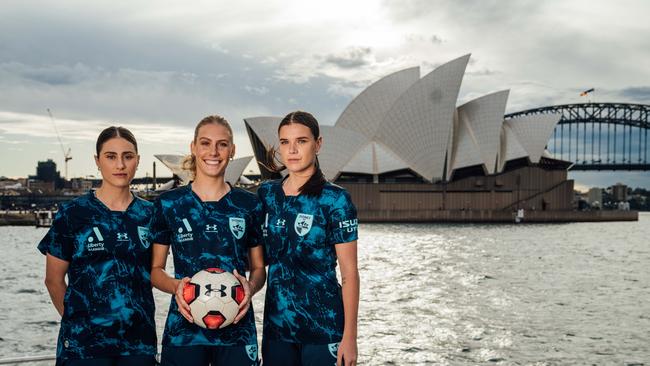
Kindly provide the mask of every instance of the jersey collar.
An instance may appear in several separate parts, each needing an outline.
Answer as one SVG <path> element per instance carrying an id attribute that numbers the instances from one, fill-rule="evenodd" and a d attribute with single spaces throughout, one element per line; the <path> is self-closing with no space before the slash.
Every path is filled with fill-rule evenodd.
<path id="1" fill-rule="evenodd" d="M 216 201 L 204 201 L 193 191 L 191 186 L 192 182 L 187 185 L 187 188 L 195 203 L 202 207 L 206 211 L 210 211 L 214 206 L 219 205 L 228 200 L 234 189 L 230 183 L 226 182 L 230 188 L 228 192 L 222 196 L 220 200 Z"/>
<path id="2" fill-rule="evenodd" d="M 130 192 L 132 196 L 132 200 L 124 211 L 115 211 L 106 206 L 102 201 L 97 198 L 94 190 L 90 190 L 88 193 L 90 203 L 91 201 L 94 205 L 103 211 L 112 214 L 120 214 L 129 212 L 136 204 L 137 198 L 133 192 Z"/>

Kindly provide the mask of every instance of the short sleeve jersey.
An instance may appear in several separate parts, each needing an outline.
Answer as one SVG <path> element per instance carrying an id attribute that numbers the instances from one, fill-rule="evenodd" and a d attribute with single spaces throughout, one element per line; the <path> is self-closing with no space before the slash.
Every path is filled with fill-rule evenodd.
<path id="1" fill-rule="evenodd" d="M 265 253 L 268 264 L 268 273 L 264 319 L 264 338 L 302 344 L 321 344 L 339 342 L 343 334 L 344 318 L 341 289 L 336 276 L 337 257 L 334 244 L 352 242 L 358 238 L 356 209 L 348 193 L 343 188 L 327 182 L 319 196 L 286 196 L 282 188 L 282 180 L 264 182 L 258 190 L 258 195 L 262 201 L 265 212 L 263 231 L 265 238 Z"/>
<path id="2" fill-rule="evenodd" d="M 175 278 L 191 277 L 200 270 L 215 267 L 231 272 L 236 269 L 243 274 L 248 268 L 248 249 L 261 244 L 261 204 L 254 194 L 234 187 L 219 201 L 203 202 L 192 190 L 190 184 L 171 191 L 163 193 L 155 203 L 154 215 L 151 227 L 152 242 L 171 246 L 174 264 Z M 225 346 L 242 346 L 256 344 L 257 339 L 252 306 L 241 321 L 219 330 L 204 329 L 187 321 L 178 311 L 176 301 L 172 297 L 163 337 L 163 345 L 182 346 L 208 345 Z"/>
<path id="3" fill-rule="evenodd" d="M 64 299 L 64 308 L 57 345 L 57 358 L 62 360 L 107 357 L 123 355 L 155 355 L 157 346 L 154 317 L 155 305 L 153 298 L 150 277 L 151 250 L 148 235 L 148 227 L 153 207 L 151 203 L 136 197 L 125 211 L 112 211 L 91 192 L 61 206 L 50 229 L 38 245 L 39 251 L 69 262 L 67 274 L 68 284 Z"/>

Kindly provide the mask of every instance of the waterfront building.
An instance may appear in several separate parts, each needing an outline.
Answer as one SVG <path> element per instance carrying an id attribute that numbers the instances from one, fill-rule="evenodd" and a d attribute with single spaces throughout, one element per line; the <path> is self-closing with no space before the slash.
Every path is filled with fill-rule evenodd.
<path id="1" fill-rule="evenodd" d="M 591 187 L 593 188 L 590 188 L 587 194 L 587 199 L 590 205 L 595 203 L 593 202 L 597 202 L 601 204 L 603 203 L 603 192 L 602 188 L 595 187 Z"/>
<path id="2" fill-rule="evenodd" d="M 63 188 L 65 183 L 64 179 L 60 176 L 60 172 L 56 170 L 56 163 L 51 159 L 44 161 L 38 161 L 36 169 L 36 175 L 32 176 L 29 176 L 30 186 L 34 185 L 35 189 L 38 189 L 50 191 L 55 189 L 59 189 Z M 50 184 L 46 183 L 53 183 L 53 188 L 49 189 Z"/>
<path id="3" fill-rule="evenodd" d="M 541 217 L 559 217 L 548 212 L 567 212 L 573 210 L 573 181 L 566 178 L 571 162 L 554 159 L 545 147 L 562 115 L 556 114 L 543 114 L 504 119 L 509 90 L 499 91 L 456 105 L 461 84 L 470 56 L 466 55 L 441 65 L 421 78 L 419 67 L 405 69 L 384 77 L 369 86 L 351 101 L 333 125 L 321 124 L 321 132 L 324 142 L 319 154 L 319 164 L 326 178 L 346 188 L 350 193 L 359 211 L 359 219 L 367 221 L 509 221 L 513 212 L 546 212 Z M 282 118 L 277 116 L 245 117 L 245 124 L 263 179 L 280 177 L 264 168 L 268 164 L 266 152 L 277 142 L 277 127 Z M 563 213 L 561 221 L 571 216 Z"/>
<path id="4" fill-rule="evenodd" d="M 624 202 L 628 200 L 627 193 L 628 189 L 627 185 L 620 183 L 618 183 L 611 187 L 611 188 L 613 200 L 616 202 Z"/>

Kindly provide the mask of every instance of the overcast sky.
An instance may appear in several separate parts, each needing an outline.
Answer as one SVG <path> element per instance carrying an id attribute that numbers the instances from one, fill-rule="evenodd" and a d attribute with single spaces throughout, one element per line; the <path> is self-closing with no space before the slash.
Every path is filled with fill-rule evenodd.
<path id="1" fill-rule="evenodd" d="M 578 92 L 594 86 L 592 101 L 650 104 L 650 24 L 650 1 L 435 1 L 425 0 L 351 1 L 194 1 L 190 3 L 173 1 L 3 1 L 0 11 L 0 175 L 16 177 L 35 174 L 36 161 L 53 158 L 63 174 L 62 152 L 46 110 L 51 108 L 66 148 L 71 147 L 73 159 L 69 164 L 69 176 L 98 175 L 92 158 L 95 138 L 102 129 L 112 124 L 129 127 L 138 137 L 142 159 L 139 175 L 151 174 L 154 153 L 187 153 L 194 125 L 207 114 L 222 114 L 233 124 L 239 156 L 252 155 L 242 118 L 264 115 L 283 115 L 298 108 L 314 113 L 322 124 L 332 124 L 352 98 L 369 84 L 390 73 L 410 66 L 420 66 L 423 75 L 442 63 L 471 52 L 472 56 L 460 93 L 458 104 L 496 90 L 510 89 L 508 112 L 549 105 L 586 101 Z M 609 185 L 618 181 L 650 188 L 650 173 L 572 173 L 580 185 Z M 158 175 L 172 174 L 159 164 Z"/>

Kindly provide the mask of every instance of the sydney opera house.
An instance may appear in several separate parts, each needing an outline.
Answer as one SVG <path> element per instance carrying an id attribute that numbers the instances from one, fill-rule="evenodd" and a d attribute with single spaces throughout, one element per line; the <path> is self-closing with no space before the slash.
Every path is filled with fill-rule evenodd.
<path id="1" fill-rule="evenodd" d="M 544 221 L 553 221 L 553 213 L 572 211 L 573 180 L 567 180 L 567 171 L 571 163 L 552 158 L 544 149 L 561 115 L 539 115 L 503 120 L 509 92 L 505 90 L 486 95 L 457 106 L 459 90 L 470 56 L 466 55 L 442 65 L 421 78 L 419 67 L 405 69 L 386 76 L 370 85 L 351 101 L 334 125 L 321 125 L 323 144 L 319 157 L 321 169 L 328 179 L 348 189 L 359 211 L 359 219 L 367 221 L 510 221 L 516 214 L 535 217 L 544 216 Z M 258 162 L 265 163 L 266 151 L 277 142 L 277 127 L 282 117 L 252 117 L 244 120 Z M 260 165 L 263 179 L 277 176 Z"/>

